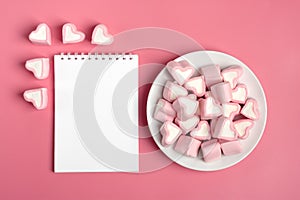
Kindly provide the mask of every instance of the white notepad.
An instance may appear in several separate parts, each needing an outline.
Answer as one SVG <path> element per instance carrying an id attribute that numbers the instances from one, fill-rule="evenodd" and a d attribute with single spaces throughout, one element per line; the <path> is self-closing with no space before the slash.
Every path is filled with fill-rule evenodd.
<path id="1" fill-rule="evenodd" d="M 107 55 L 103 54 L 83 55 L 62 55 L 54 55 L 55 95 L 55 151 L 54 172 L 114 172 L 118 171 L 127 172 L 138 172 L 138 157 L 139 153 L 138 144 L 138 105 L 137 101 L 138 93 L 138 55 Z"/>

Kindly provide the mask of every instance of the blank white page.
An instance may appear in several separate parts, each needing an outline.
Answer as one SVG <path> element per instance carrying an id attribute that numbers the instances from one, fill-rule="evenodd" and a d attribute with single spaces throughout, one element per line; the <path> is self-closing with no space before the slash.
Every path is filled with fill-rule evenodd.
<path id="1" fill-rule="evenodd" d="M 136 99 L 138 96 L 138 55 L 54 55 L 55 94 L 55 153 L 54 172 L 114 172 L 118 171 L 127 172 L 138 172 L 138 157 L 139 153 L 138 144 L 138 104 Z"/>

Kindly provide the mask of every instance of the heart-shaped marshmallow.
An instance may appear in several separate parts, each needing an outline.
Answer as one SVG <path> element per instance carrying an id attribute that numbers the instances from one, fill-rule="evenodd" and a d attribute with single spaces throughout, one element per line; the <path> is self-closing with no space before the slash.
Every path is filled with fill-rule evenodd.
<path id="1" fill-rule="evenodd" d="M 177 118 L 175 119 L 175 123 L 179 125 L 179 126 L 182 130 L 183 132 L 181 133 L 186 134 L 196 127 L 200 120 L 198 116 L 194 116 L 184 121 L 182 121 Z"/>
<path id="2" fill-rule="evenodd" d="M 222 73 L 223 80 L 229 82 L 232 89 L 235 88 L 238 82 L 238 79 L 242 76 L 243 72 L 243 69 L 239 66 L 231 66 L 227 68 L 222 70 L 221 75 Z"/>
<path id="3" fill-rule="evenodd" d="M 213 134 L 214 139 L 215 138 L 227 140 L 233 140 L 237 139 L 237 136 L 234 128 L 233 123 L 230 119 L 224 117 L 220 117 L 217 121 L 215 125 L 215 126 Z"/>
<path id="4" fill-rule="evenodd" d="M 232 91 L 232 100 L 230 101 L 237 103 L 244 104 L 246 100 L 248 95 L 247 88 L 245 85 L 241 84 L 237 85 Z"/>
<path id="5" fill-rule="evenodd" d="M 233 125 L 236 131 L 238 137 L 242 139 L 246 139 L 248 137 L 250 129 L 252 128 L 254 124 L 253 120 L 247 119 L 243 119 L 239 120 L 235 121 L 234 120 Z"/>
<path id="6" fill-rule="evenodd" d="M 183 135 L 181 135 L 178 140 L 176 144 L 174 149 L 178 152 L 187 156 L 193 157 L 197 157 L 201 143 L 201 141 L 195 139 L 189 136 Z"/>
<path id="7" fill-rule="evenodd" d="M 48 99 L 47 88 L 40 88 L 36 89 L 26 90 L 23 94 L 24 99 L 28 102 L 31 102 L 34 106 L 35 108 L 39 110 L 44 109 L 47 107 Z"/>
<path id="8" fill-rule="evenodd" d="M 235 116 L 239 114 L 241 107 L 238 103 L 224 103 L 223 105 L 222 103 L 223 116 L 232 120 Z"/>
<path id="9" fill-rule="evenodd" d="M 173 121 L 176 115 L 176 113 L 171 104 L 167 101 L 163 99 L 160 99 L 156 105 L 155 111 L 154 114 L 154 118 L 159 121 L 163 122 L 168 121 Z"/>
<path id="10" fill-rule="evenodd" d="M 177 113 L 177 118 L 180 120 L 187 120 L 187 119 L 192 117 L 196 112 L 198 108 L 199 102 L 195 100 L 193 100 L 189 97 L 178 97 L 173 103 L 172 105 L 174 109 Z"/>
<path id="11" fill-rule="evenodd" d="M 77 43 L 83 41 L 85 38 L 85 34 L 82 32 L 78 31 L 75 25 L 71 23 L 67 23 L 63 25 L 62 32 L 62 39 L 64 44 L 73 43 Z"/>
<path id="12" fill-rule="evenodd" d="M 187 90 L 191 91 L 196 95 L 199 97 L 203 96 L 204 95 L 206 91 L 206 87 L 205 83 L 204 78 L 203 76 L 200 76 L 192 78 L 185 82 L 184 86 Z"/>
<path id="13" fill-rule="evenodd" d="M 182 133 L 182 130 L 175 124 L 169 121 L 165 121 L 167 122 L 164 122 L 160 129 L 160 132 L 162 136 L 162 144 L 163 146 L 167 146 L 175 143 L 178 138 Z"/>
<path id="14" fill-rule="evenodd" d="M 221 150 L 220 145 L 217 140 L 218 139 L 213 139 L 202 143 L 201 146 L 202 155 L 205 162 L 211 162 L 217 160 L 221 158 Z"/>
<path id="15" fill-rule="evenodd" d="M 232 97 L 232 90 L 230 86 L 229 82 L 222 82 L 211 86 L 211 93 L 216 100 L 221 103 L 226 103 L 230 101 L 231 101 Z"/>
<path id="16" fill-rule="evenodd" d="M 248 118 L 253 120 L 257 120 L 259 117 L 259 111 L 257 101 L 254 99 L 247 99 L 247 100 L 241 111 L 241 114 Z"/>
<path id="17" fill-rule="evenodd" d="M 215 118 L 221 115 L 222 115 L 222 109 L 220 105 L 216 103 L 215 99 L 211 96 L 209 96 L 205 99 L 200 98 L 199 103 L 200 115 L 202 120 L 206 120 Z"/>
<path id="18" fill-rule="evenodd" d="M 26 61 L 25 66 L 26 69 L 32 72 L 33 72 L 34 76 L 38 79 L 46 79 L 48 77 L 49 73 L 49 58 L 34 58 L 36 59 L 31 59 Z"/>
<path id="19" fill-rule="evenodd" d="M 94 29 L 92 34 L 92 38 L 91 43 L 93 44 L 104 45 L 108 45 L 112 44 L 113 40 L 113 36 L 112 35 L 108 33 L 107 27 L 103 24 L 98 24 Z"/>
<path id="20" fill-rule="evenodd" d="M 169 72 L 174 79 L 179 85 L 183 85 L 185 82 L 191 78 L 195 71 L 195 70 L 191 65 L 186 62 L 188 61 L 182 61 L 178 62 L 174 61 L 169 61 L 171 62 L 167 63 L 166 67 Z"/>
<path id="21" fill-rule="evenodd" d="M 236 140 L 237 141 L 222 142 L 221 144 L 221 148 L 224 155 L 233 155 L 238 154 L 242 152 L 242 147 L 240 143 L 240 141 Z"/>
<path id="22" fill-rule="evenodd" d="M 188 91 L 183 87 L 170 81 L 166 81 L 168 82 L 166 83 L 163 92 L 163 96 L 167 101 L 172 102 L 176 99 L 181 96 L 186 96 L 188 95 Z"/>
<path id="23" fill-rule="evenodd" d="M 29 40 L 33 43 L 40 44 L 51 45 L 51 33 L 50 29 L 48 25 L 44 23 L 42 23 L 38 25 L 36 29 L 29 34 Z"/>
<path id="24" fill-rule="evenodd" d="M 209 89 L 212 85 L 222 82 L 223 79 L 222 78 L 219 65 L 208 65 L 210 66 L 201 67 L 199 70 L 200 72 L 204 77 L 206 84 L 206 85 Z"/>
<path id="25" fill-rule="evenodd" d="M 200 140 L 210 140 L 211 138 L 210 127 L 207 121 L 200 121 L 197 127 L 190 132 L 190 135 L 194 138 Z"/>

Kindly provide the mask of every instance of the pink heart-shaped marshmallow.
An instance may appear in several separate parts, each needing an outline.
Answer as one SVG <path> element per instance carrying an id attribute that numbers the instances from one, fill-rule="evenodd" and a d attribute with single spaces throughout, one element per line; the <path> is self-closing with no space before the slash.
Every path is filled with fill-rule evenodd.
<path id="1" fill-rule="evenodd" d="M 238 137 L 242 139 L 244 139 L 248 137 L 250 129 L 252 128 L 254 124 L 253 120 L 247 119 L 242 119 L 240 120 L 234 121 L 233 124 L 234 127 Z"/>
<path id="2" fill-rule="evenodd" d="M 64 44 L 73 43 L 77 43 L 83 41 L 85 38 L 85 34 L 82 32 L 78 31 L 75 25 L 71 23 L 67 23 L 63 25 L 62 32 L 62 39 Z"/>
<path id="3" fill-rule="evenodd" d="M 162 144 L 163 146 L 167 146 L 175 143 L 178 138 L 182 133 L 182 130 L 175 124 L 169 121 L 167 121 L 161 126 L 160 131 L 160 132 L 162 136 Z"/>
<path id="4" fill-rule="evenodd" d="M 51 45 L 51 33 L 50 29 L 48 25 L 44 23 L 42 23 L 38 25 L 36 29 L 29 34 L 29 40 L 33 43 L 40 44 Z"/>
<path id="5" fill-rule="evenodd" d="M 191 78 L 195 71 L 194 67 L 193 67 L 185 61 L 175 62 L 177 61 L 170 61 L 167 65 L 166 67 L 169 72 L 174 79 L 179 85 L 183 85 L 185 82 Z"/>
<path id="6" fill-rule="evenodd" d="M 44 109 L 47 107 L 48 99 L 47 88 L 38 88 L 36 89 L 26 90 L 23 94 L 24 99 L 28 102 L 31 102 L 34 106 L 35 108 L 39 110 Z"/>
<path id="7" fill-rule="evenodd" d="M 229 82 L 232 89 L 236 87 L 237 84 L 239 79 L 242 75 L 243 73 L 243 69 L 239 66 L 230 66 L 230 67 L 223 69 L 221 73 L 224 81 L 225 81 Z"/>
<path id="8" fill-rule="evenodd" d="M 253 120 L 257 120 L 258 119 L 260 114 L 259 113 L 258 105 L 256 100 L 251 98 L 249 99 L 247 99 L 247 100 L 241 111 L 241 114 L 248 118 Z"/>
<path id="9" fill-rule="evenodd" d="M 200 121 L 197 127 L 190 132 L 190 135 L 194 138 L 200 140 L 209 140 L 211 139 L 210 126 L 207 121 Z"/>

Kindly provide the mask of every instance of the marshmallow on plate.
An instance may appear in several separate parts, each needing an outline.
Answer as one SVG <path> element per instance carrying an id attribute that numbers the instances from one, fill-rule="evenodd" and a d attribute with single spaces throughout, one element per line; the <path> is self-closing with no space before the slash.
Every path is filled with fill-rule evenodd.
<path id="1" fill-rule="evenodd" d="M 257 101 L 255 99 L 249 98 L 251 99 L 247 99 L 247 100 L 241 111 L 241 114 L 248 118 L 253 120 L 257 120 L 258 119 L 260 114 L 259 113 Z"/>
<path id="2" fill-rule="evenodd" d="M 225 81 L 229 82 L 232 89 L 235 88 L 238 82 L 238 79 L 242 76 L 243 72 L 243 69 L 239 66 L 234 66 L 236 65 L 232 66 L 226 68 L 221 71 L 222 76 L 224 81 Z"/>
<path id="3" fill-rule="evenodd" d="M 213 85 L 222 82 L 223 79 L 220 72 L 220 68 L 219 65 L 210 65 L 208 66 L 202 67 L 199 69 L 200 73 L 204 76 L 205 82 L 207 87 L 209 88 Z"/>
<path id="4" fill-rule="evenodd" d="M 192 92 L 199 97 L 203 96 L 204 95 L 206 91 L 206 87 L 205 83 L 204 78 L 203 76 L 197 76 L 199 77 L 194 77 L 185 82 L 184 87 L 188 90 Z"/>
<path id="5" fill-rule="evenodd" d="M 248 95 L 247 88 L 244 84 L 238 84 L 232 91 L 232 100 L 230 101 L 237 103 L 244 104 L 246 100 Z"/>
<path id="6" fill-rule="evenodd" d="M 198 116 L 194 116 L 184 121 L 182 121 L 177 118 L 175 119 L 175 123 L 179 125 L 179 126 L 182 130 L 182 133 L 185 134 L 186 134 L 192 130 L 196 127 L 200 120 Z"/>
<path id="7" fill-rule="evenodd" d="M 174 79 L 179 85 L 183 85 L 185 82 L 191 78 L 195 71 L 194 67 L 193 67 L 186 61 L 184 60 L 179 62 L 173 61 L 169 61 L 171 62 L 167 63 L 166 67 L 169 72 Z"/>
<path id="8" fill-rule="evenodd" d="M 199 102 L 195 100 L 191 99 L 192 98 L 185 96 L 187 97 L 179 97 L 174 101 L 172 105 L 174 109 L 177 113 L 177 118 L 180 120 L 187 120 L 187 119 L 192 117 L 196 112 L 198 108 Z"/>
<path id="9" fill-rule="evenodd" d="M 211 162 L 221 158 L 221 150 L 220 145 L 217 140 L 218 139 L 213 139 L 202 143 L 201 146 L 202 155 L 205 162 Z"/>
<path id="10" fill-rule="evenodd" d="M 213 135 L 214 138 L 222 139 L 227 140 L 236 140 L 237 138 L 237 136 L 234 128 L 233 123 L 230 119 L 224 117 L 220 117 L 217 121 L 214 128 Z"/>
<path id="11" fill-rule="evenodd" d="M 49 73 L 49 58 L 34 58 L 36 59 L 31 59 L 26 61 L 25 66 L 26 69 L 32 72 L 33 72 L 34 76 L 38 79 L 46 79 L 48 77 Z"/>
<path id="12" fill-rule="evenodd" d="M 164 122 L 160 129 L 160 132 L 162 136 L 162 144 L 163 146 L 167 146 L 175 143 L 178 138 L 182 133 L 182 130 L 175 124 L 169 121 L 165 121 L 167 122 Z"/>
<path id="13" fill-rule="evenodd" d="M 183 87 L 177 84 L 170 81 L 167 81 L 164 87 L 163 94 L 163 96 L 167 101 L 172 102 L 176 99 L 181 96 L 186 96 L 188 95 L 188 91 Z"/>
<path id="14" fill-rule="evenodd" d="M 51 45 L 51 33 L 50 29 L 48 25 L 44 23 L 42 23 L 38 25 L 36 29 L 29 34 L 29 40 L 33 43 L 40 44 Z"/>
<path id="15" fill-rule="evenodd" d="M 82 32 L 78 31 L 75 25 L 71 23 L 67 23 L 63 25 L 62 30 L 62 39 L 64 44 L 73 43 L 77 43 L 83 41 L 85 38 L 85 34 Z"/>
<path id="16" fill-rule="evenodd" d="M 176 115 L 176 113 L 171 104 L 167 101 L 163 99 L 160 99 L 156 105 L 156 107 L 154 113 L 154 118 L 159 121 L 163 122 L 168 121 L 173 121 Z"/>
<path id="17" fill-rule="evenodd" d="M 103 24 L 98 24 L 94 29 L 92 34 L 92 38 L 91 43 L 94 44 L 103 45 L 107 45 L 112 44 L 113 40 L 113 36 L 112 35 L 108 33 L 107 27 Z"/>
<path id="18" fill-rule="evenodd" d="M 197 127 L 190 132 L 190 135 L 194 138 L 200 140 L 209 140 L 211 139 L 210 126 L 207 121 L 200 121 Z"/>
<path id="19" fill-rule="evenodd" d="M 202 120 L 206 120 L 215 118 L 221 115 L 222 115 L 222 109 L 221 107 L 215 100 L 212 96 L 209 96 L 205 99 L 199 99 L 199 102 L 200 116 Z"/>
<path id="20" fill-rule="evenodd" d="M 176 144 L 174 149 L 178 152 L 187 156 L 193 157 L 197 157 L 201 143 L 201 141 L 195 139 L 189 136 L 181 135 L 178 140 Z"/>
<path id="21" fill-rule="evenodd" d="M 232 90 L 230 86 L 229 82 L 222 82 L 211 86 L 211 93 L 213 97 L 215 97 L 218 102 L 222 103 L 226 103 L 230 101 L 231 101 L 232 97 Z"/>
<path id="22" fill-rule="evenodd" d="M 223 142 L 220 144 L 221 146 L 222 151 L 224 155 L 231 155 L 238 154 L 242 152 L 242 147 L 240 141 L 236 140 L 236 141 Z"/>
<path id="23" fill-rule="evenodd" d="M 232 120 L 235 116 L 239 114 L 241 107 L 238 103 L 224 103 L 223 105 L 222 103 L 223 116 Z"/>
<path id="24" fill-rule="evenodd" d="M 234 127 L 238 137 L 242 139 L 244 139 L 248 137 L 250 129 L 253 127 L 254 123 L 254 121 L 249 119 L 239 119 L 241 120 L 234 121 L 233 124 Z"/>
<path id="25" fill-rule="evenodd" d="M 26 90 L 23 94 L 24 99 L 28 102 L 31 102 L 34 106 L 36 109 L 41 110 L 46 108 L 48 103 L 48 99 L 47 88 L 38 88 L 36 89 Z"/>

